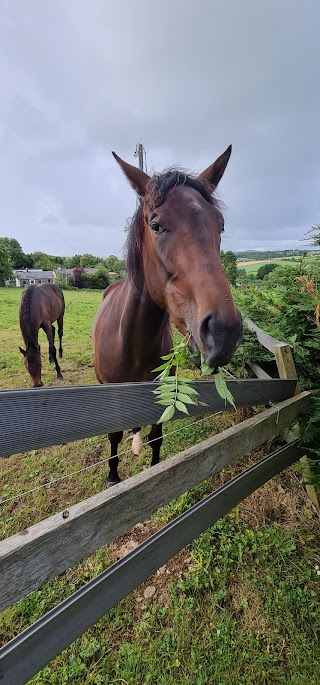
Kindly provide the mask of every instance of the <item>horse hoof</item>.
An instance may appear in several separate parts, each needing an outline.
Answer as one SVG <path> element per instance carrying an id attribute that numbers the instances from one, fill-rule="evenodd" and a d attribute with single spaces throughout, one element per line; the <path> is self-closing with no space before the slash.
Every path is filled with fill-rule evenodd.
<path id="1" fill-rule="evenodd" d="M 121 482 L 121 481 L 120 477 L 118 480 L 111 480 L 107 479 L 106 482 L 106 489 L 108 489 Z"/>
<path id="2" fill-rule="evenodd" d="M 54 359 L 53 358 L 49 358 L 49 363 L 53 364 L 52 363 L 54 362 Z"/>
<path id="3" fill-rule="evenodd" d="M 62 374 L 58 374 L 60 375 L 57 375 L 57 380 L 63 380 L 63 378 Z"/>

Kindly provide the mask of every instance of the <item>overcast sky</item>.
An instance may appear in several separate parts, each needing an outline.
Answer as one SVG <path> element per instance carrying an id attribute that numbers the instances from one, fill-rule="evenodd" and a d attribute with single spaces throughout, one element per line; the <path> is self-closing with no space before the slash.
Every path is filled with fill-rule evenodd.
<path id="1" fill-rule="evenodd" d="M 149 172 L 175 164 L 199 173 L 232 143 L 234 149 L 218 194 L 227 206 L 224 250 L 302 248 L 304 235 L 312 224 L 320 222 L 320 4 L 315 0 L 198 0 L 27 0 L 1 0 L 0 45 L 0 234 L 18 238 L 25 252 L 38 251 L 67 255 L 88 252 L 102 256 L 113 254 L 121 256 L 126 218 L 135 210 L 135 197 L 110 153 L 112 149 L 132 164 L 136 143 L 142 142 L 146 149 Z"/>

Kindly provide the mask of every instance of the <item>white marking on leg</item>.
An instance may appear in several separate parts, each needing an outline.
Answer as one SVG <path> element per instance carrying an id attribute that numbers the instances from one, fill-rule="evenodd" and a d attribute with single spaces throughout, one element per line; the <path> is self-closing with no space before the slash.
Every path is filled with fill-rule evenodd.
<path id="1" fill-rule="evenodd" d="M 139 456 L 140 452 L 141 452 L 143 443 L 142 442 L 140 431 L 136 433 L 135 433 L 133 437 L 132 444 L 132 452 L 134 456 Z"/>

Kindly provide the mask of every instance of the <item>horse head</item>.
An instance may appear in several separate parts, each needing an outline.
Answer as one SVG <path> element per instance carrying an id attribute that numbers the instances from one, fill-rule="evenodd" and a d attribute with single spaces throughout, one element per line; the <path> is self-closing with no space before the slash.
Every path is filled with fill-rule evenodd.
<path id="1" fill-rule="evenodd" d="M 34 388 L 42 387 L 43 385 L 41 378 L 41 362 L 40 345 L 37 344 L 33 347 L 25 350 L 19 347 L 20 352 L 24 357 L 24 364 L 30 375 L 32 379 Z"/>
<path id="2" fill-rule="evenodd" d="M 192 176 L 173 168 L 151 177 L 141 170 L 123 161 L 114 152 L 113 154 L 131 185 L 140 198 L 138 230 L 132 238 L 130 249 L 134 251 L 136 260 L 152 300 L 167 313 L 182 334 L 189 337 L 190 348 L 192 352 L 200 351 L 206 363 L 212 368 L 228 364 L 243 337 L 242 317 L 234 302 L 228 281 L 220 260 L 220 246 L 224 223 L 222 212 L 214 193 L 225 171 L 231 152 L 231 145 L 217 160 L 198 176 Z"/>

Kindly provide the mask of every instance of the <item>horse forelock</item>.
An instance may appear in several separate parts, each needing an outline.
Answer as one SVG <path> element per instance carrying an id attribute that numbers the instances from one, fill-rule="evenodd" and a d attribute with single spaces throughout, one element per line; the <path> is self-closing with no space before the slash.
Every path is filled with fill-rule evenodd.
<path id="1" fill-rule="evenodd" d="M 215 207 L 222 214 L 222 206 L 220 202 L 213 194 L 211 185 L 202 178 L 194 176 L 178 168 L 170 167 L 161 173 L 155 174 L 151 177 L 147 185 L 145 197 L 141 200 L 137 209 L 129 225 L 128 237 L 126 244 L 126 258 L 127 274 L 130 279 L 134 280 L 138 270 L 142 267 L 142 248 L 144 228 L 143 215 L 143 210 L 145 203 L 151 211 L 162 204 L 168 192 L 172 189 L 178 186 L 184 186 L 196 190 L 207 202 Z"/>

